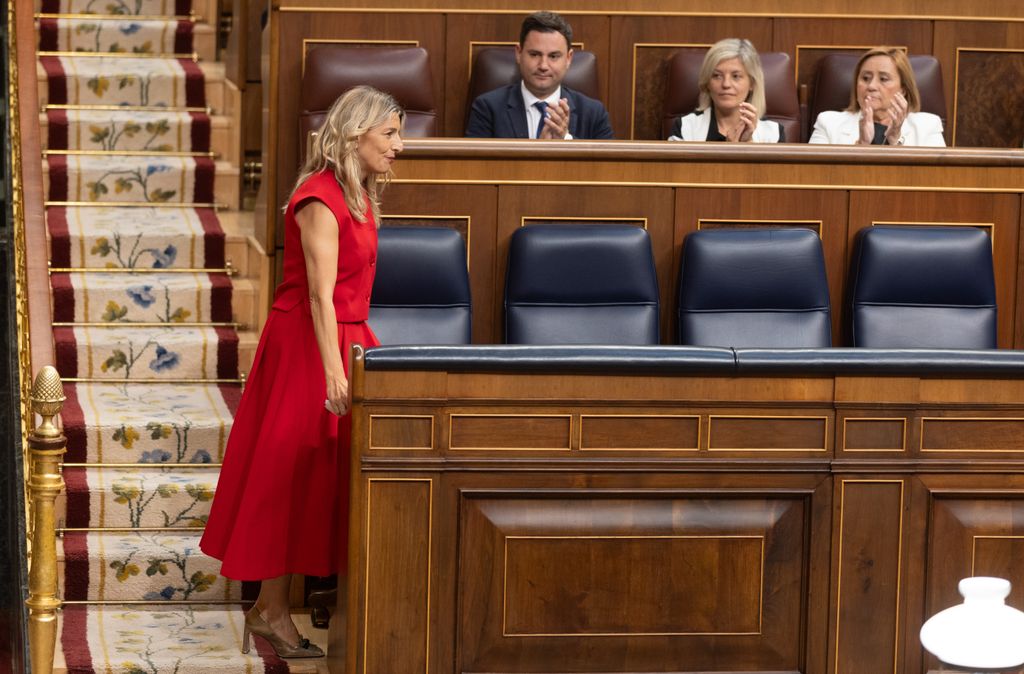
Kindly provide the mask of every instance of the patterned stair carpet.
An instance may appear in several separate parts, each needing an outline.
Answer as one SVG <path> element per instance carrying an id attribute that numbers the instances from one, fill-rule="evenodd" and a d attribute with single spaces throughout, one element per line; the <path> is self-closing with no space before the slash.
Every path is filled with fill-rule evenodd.
<path id="1" fill-rule="evenodd" d="M 39 35 L 40 61 L 47 78 L 44 92 L 48 181 L 47 228 L 50 235 L 55 348 L 58 371 L 68 380 L 63 420 L 68 443 L 65 493 L 58 502 L 58 520 L 63 529 L 59 563 L 61 593 L 65 601 L 60 642 L 68 673 L 294 672 L 260 641 L 247 657 L 241 654 L 243 586 L 218 575 L 220 563 L 200 553 L 198 543 L 210 509 L 227 436 L 240 394 L 239 341 L 232 312 L 233 286 L 225 255 L 226 238 L 215 211 L 214 188 L 219 162 L 211 151 L 211 116 L 225 111 L 208 111 L 203 70 L 191 58 L 195 22 L 188 2 L 180 0 L 42 0 Z"/>

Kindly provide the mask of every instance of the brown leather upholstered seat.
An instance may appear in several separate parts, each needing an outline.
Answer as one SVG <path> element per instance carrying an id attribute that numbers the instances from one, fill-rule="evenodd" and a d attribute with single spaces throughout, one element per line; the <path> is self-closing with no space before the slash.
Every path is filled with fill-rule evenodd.
<path id="1" fill-rule="evenodd" d="M 780 124 L 784 130 L 786 142 L 800 142 L 800 112 L 792 63 L 788 54 L 783 52 L 760 53 L 765 82 L 766 108 L 765 117 Z M 707 50 L 683 49 L 675 53 L 669 60 L 663 119 L 663 139 L 668 137 L 674 122 L 678 117 L 692 112 L 697 108 L 699 91 L 698 87 L 699 73 Z"/>
<path id="2" fill-rule="evenodd" d="M 307 54 L 303 77 L 299 120 L 301 145 L 300 154 L 304 157 L 308 134 L 322 124 L 326 111 L 339 95 L 354 86 L 368 84 L 392 95 L 406 111 L 404 135 L 411 137 L 433 136 L 436 132 L 436 114 L 428 52 L 424 48 L 379 46 L 363 47 L 329 45 L 315 48 Z"/>
<path id="3" fill-rule="evenodd" d="M 478 51 L 474 60 L 468 93 L 465 119 L 468 120 L 470 109 L 474 100 L 480 95 L 520 80 L 520 72 L 515 60 L 514 46 L 510 45 L 483 48 Z M 563 80 L 564 85 L 594 99 L 599 99 L 599 85 L 596 58 L 592 51 L 574 50 L 572 63 Z"/>
<path id="4" fill-rule="evenodd" d="M 849 104 L 855 68 L 861 54 L 833 53 L 825 56 L 818 62 L 813 83 L 813 88 L 808 105 L 807 129 L 813 128 L 817 115 L 826 110 L 845 110 Z M 921 110 L 940 116 L 945 129 L 947 118 L 946 105 L 942 79 L 941 66 L 935 57 L 930 55 L 912 55 L 909 59 L 921 98 Z"/>

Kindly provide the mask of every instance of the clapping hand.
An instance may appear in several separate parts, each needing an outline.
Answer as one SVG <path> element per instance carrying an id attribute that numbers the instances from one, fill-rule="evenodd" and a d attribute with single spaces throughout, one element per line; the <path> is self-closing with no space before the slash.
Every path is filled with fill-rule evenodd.
<path id="1" fill-rule="evenodd" d="M 902 135 L 902 125 L 907 116 L 909 106 L 905 97 L 901 92 L 897 92 L 891 99 L 886 111 L 889 121 L 885 134 L 886 144 L 897 145 Z M 875 107 L 881 103 L 876 95 L 867 95 L 861 105 L 862 113 L 860 121 L 860 137 L 858 143 L 863 144 L 871 144 L 874 139 L 874 117 Z"/>
<path id="2" fill-rule="evenodd" d="M 908 113 L 908 103 L 902 92 L 897 92 L 892 98 L 888 108 L 889 124 L 885 135 L 887 144 L 892 145 L 898 145 L 902 135 L 902 125 Z"/>
<path id="3" fill-rule="evenodd" d="M 559 100 L 557 104 L 548 106 L 544 126 L 538 138 L 543 139 L 564 139 L 568 132 L 570 116 L 570 110 L 567 99 L 564 98 Z"/>
<path id="4" fill-rule="evenodd" d="M 757 111 L 753 105 L 747 102 L 742 102 L 739 107 L 740 123 L 728 130 L 726 137 L 729 142 L 750 142 L 758 122 Z"/>

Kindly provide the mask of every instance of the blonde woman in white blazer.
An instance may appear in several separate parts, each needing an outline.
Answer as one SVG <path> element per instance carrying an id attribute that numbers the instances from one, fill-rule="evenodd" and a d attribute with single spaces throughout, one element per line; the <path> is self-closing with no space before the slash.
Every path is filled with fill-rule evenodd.
<path id="1" fill-rule="evenodd" d="M 710 48 L 705 57 L 698 77 L 699 97 L 697 110 L 676 120 L 668 140 L 681 141 L 711 141 L 771 143 L 784 141 L 782 127 L 775 122 L 761 119 L 765 111 L 764 77 L 760 57 L 750 40 L 730 38 L 718 42 Z"/>
<path id="2" fill-rule="evenodd" d="M 903 50 L 892 48 L 874 48 L 862 55 L 856 66 L 849 107 L 843 111 L 824 111 L 818 115 L 809 143 L 848 145 L 854 144 L 879 145 L 945 146 L 940 117 L 933 114 L 920 111 L 920 96 L 909 61 Z"/>

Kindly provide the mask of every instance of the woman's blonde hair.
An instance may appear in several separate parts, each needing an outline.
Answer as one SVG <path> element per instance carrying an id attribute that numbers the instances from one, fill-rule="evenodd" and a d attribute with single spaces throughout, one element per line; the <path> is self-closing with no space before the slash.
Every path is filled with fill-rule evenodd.
<path id="1" fill-rule="evenodd" d="M 748 39 L 728 38 L 715 43 L 708 51 L 701 66 L 698 82 L 699 89 L 698 110 L 704 111 L 713 104 L 709 90 L 709 84 L 714 70 L 722 61 L 736 58 L 740 60 L 751 82 L 751 87 L 746 101 L 755 107 L 759 119 L 764 116 L 766 109 L 763 69 L 759 55 L 755 47 Z"/>
<path id="2" fill-rule="evenodd" d="M 917 86 L 912 67 L 904 50 L 896 47 L 877 47 L 869 50 L 862 55 L 858 61 L 854 70 L 854 76 L 851 90 L 850 101 L 847 112 L 860 112 L 860 102 L 857 96 L 857 89 L 860 73 L 864 63 L 870 58 L 877 56 L 887 56 L 892 60 L 899 76 L 901 86 L 908 104 L 908 112 L 919 112 L 921 108 L 919 90 Z"/>
<path id="3" fill-rule="evenodd" d="M 369 86 L 361 85 L 348 90 L 333 103 L 310 145 L 308 155 L 292 190 L 291 195 L 311 176 L 330 167 L 343 191 L 346 203 L 353 217 L 360 222 L 366 222 L 364 192 L 369 199 L 374 221 L 379 227 L 380 219 L 380 195 L 391 176 L 391 172 L 380 174 L 368 172 L 364 174 L 358 153 L 359 139 L 372 128 L 387 123 L 392 114 L 397 114 L 400 122 L 404 122 L 405 112 L 392 96 Z"/>

